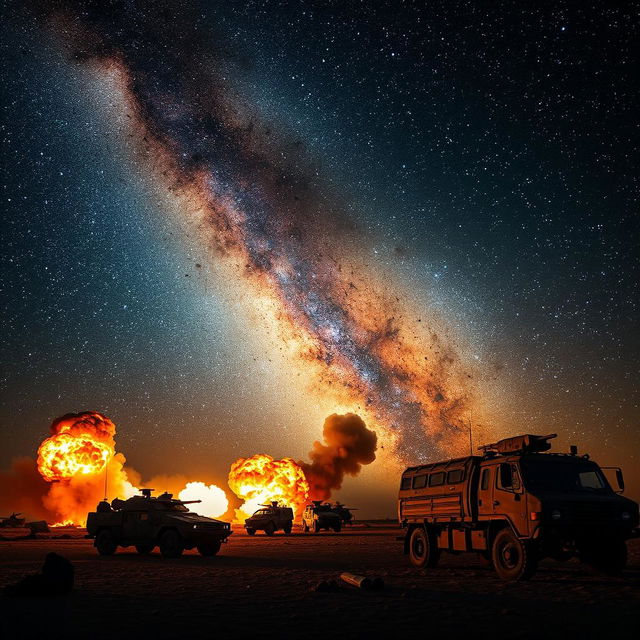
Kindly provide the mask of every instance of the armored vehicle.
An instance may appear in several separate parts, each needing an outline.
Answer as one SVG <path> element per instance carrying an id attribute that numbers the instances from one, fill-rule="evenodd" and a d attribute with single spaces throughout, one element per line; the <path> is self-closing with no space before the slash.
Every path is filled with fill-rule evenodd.
<path id="1" fill-rule="evenodd" d="M 586 455 L 579 455 L 573 445 L 569 453 L 544 453 L 551 448 L 549 441 L 556 435 L 545 436 L 522 435 L 480 447 L 482 454 L 409 468 L 402 474 L 397 515 L 404 530 L 404 550 L 413 565 L 420 567 L 434 567 L 438 562 L 441 551 L 458 552 L 477 552 L 486 563 L 493 566 L 500 577 L 507 580 L 524 580 L 533 575 L 541 558 L 547 557 L 562 560 L 575 556 L 595 569 L 608 574 L 619 574 L 626 565 L 626 540 L 632 536 L 639 519 L 638 504 L 619 495 L 625 488 L 620 468 L 601 468 Z M 607 476 L 615 477 L 615 490 L 609 482 Z"/>
<path id="2" fill-rule="evenodd" d="M 184 550 L 196 547 L 202 556 L 213 556 L 218 553 L 222 542 L 226 542 L 232 532 L 229 523 L 198 515 L 189 511 L 185 505 L 200 502 L 175 500 L 170 493 L 165 493 L 156 498 L 151 496 L 152 489 L 142 489 L 142 495 L 132 497 L 126 500 L 114 499 L 111 504 L 105 500 L 98 504 L 96 511 L 88 514 L 87 525 L 88 536 L 95 539 L 94 544 L 100 555 L 112 555 L 118 546 L 127 547 L 133 545 L 140 554 L 150 554 L 158 545 L 162 556 L 171 558 L 180 556 Z"/>
<path id="3" fill-rule="evenodd" d="M 303 529 L 306 532 L 313 531 L 317 533 L 323 529 L 332 529 L 336 532 L 340 532 L 342 521 L 340 515 L 334 510 L 330 504 L 319 501 L 313 501 L 312 504 L 307 505 L 303 513 L 302 519 Z"/>
<path id="4" fill-rule="evenodd" d="M 271 502 L 270 504 L 264 505 L 249 518 L 245 522 L 245 529 L 249 535 L 255 535 L 257 530 L 263 530 L 268 536 L 272 536 L 274 532 L 282 529 L 286 535 L 290 534 L 292 530 L 293 518 L 293 510 L 289 507 L 283 506 L 279 506 L 277 502 Z"/>
<path id="5" fill-rule="evenodd" d="M 338 501 L 336 501 L 332 508 L 340 517 L 342 525 L 352 524 L 354 519 L 352 512 L 358 509 L 352 508 L 347 507 Z"/>

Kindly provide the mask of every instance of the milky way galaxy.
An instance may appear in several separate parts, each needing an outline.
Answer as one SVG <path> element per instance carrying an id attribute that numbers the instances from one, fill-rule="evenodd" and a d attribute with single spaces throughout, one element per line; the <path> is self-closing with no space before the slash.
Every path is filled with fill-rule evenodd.
<path id="1" fill-rule="evenodd" d="M 200 239 L 214 248 L 216 258 L 234 265 L 236 276 L 251 284 L 256 296 L 268 300 L 268 319 L 281 340 L 285 341 L 297 365 L 307 371 L 315 393 L 334 396 L 348 406 L 354 406 L 389 433 L 399 452 L 423 455 L 438 446 L 450 447 L 460 431 L 472 377 L 464 372 L 454 343 L 440 335 L 429 320 L 428 310 L 412 308 L 411 299 L 360 260 L 365 234 L 352 222 L 339 195 L 328 190 L 306 156 L 301 143 L 261 119 L 248 104 L 240 100 L 224 77 L 224 69 L 235 62 L 228 52 L 216 49 L 214 33 L 202 28 L 196 16 L 175 18 L 166 11 L 144 9 L 144 4 L 60 3 L 47 16 L 48 22 L 65 43 L 73 59 L 116 75 L 133 118 L 132 126 L 147 170 L 155 170 L 196 216 Z"/>

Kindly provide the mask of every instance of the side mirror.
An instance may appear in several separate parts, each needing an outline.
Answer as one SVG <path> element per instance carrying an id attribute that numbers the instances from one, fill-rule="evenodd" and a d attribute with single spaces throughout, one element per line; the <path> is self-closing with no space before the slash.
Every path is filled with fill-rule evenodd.
<path id="1" fill-rule="evenodd" d="M 619 467 L 617 470 L 616 468 L 616 479 L 621 493 L 622 492 L 623 492 L 625 487 L 624 483 L 624 479 L 622 471 Z"/>
<path id="2" fill-rule="evenodd" d="M 617 493 L 623 493 L 625 488 L 624 479 L 622 471 L 619 467 L 602 467 L 602 470 L 609 473 L 606 473 L 605 474 L 614 491 Z M 614 471 L 615 471 L 615 475 L 609 472 Z M 614 476 L 615 478 L 615 483 L 612 482 Z M 617 487 L 613 485 L 616 483 Z"/>

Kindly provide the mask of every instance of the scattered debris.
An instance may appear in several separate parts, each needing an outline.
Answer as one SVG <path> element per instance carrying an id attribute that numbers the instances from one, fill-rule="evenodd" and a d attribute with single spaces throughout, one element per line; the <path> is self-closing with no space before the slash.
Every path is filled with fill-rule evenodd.
<path id="1" fill-rule="evenodd" d="M 384 580 L 380 577 L 373 577 L 373 578 L 345 572 L 340 575 L 340 578 L 345 582 L 353 586 L 366 590 L 380 590 L 384 588 Z"/>
<path id="2" fill-rule="evenodd" d="M 5 595 L 10 596 L 53 596 L 66 595 L 72 591 L 74 584 L 74 567 L 70 561 L 57 553 L 51 552 L 46 556 L 41 573 L 26 576 L 16 583 L 5 587 Z"/>

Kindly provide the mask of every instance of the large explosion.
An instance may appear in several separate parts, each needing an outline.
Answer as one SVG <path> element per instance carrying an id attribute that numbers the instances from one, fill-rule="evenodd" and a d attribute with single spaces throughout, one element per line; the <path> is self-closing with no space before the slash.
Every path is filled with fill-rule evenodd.
<path id="1" fill-rule="evenodd" d="M 84 526 L 88 512 L 94 510 L 98 502 L 105 497 L 127 499 L 138 492 L 137 486 L 145 486 L 136 470 L 124 468 L 125 457 L 116 451 L 115 436 L 117 427 L 109 418 L 97 412 L 88 411 L 75 414 L 69 413 L 55 420 L 50 427 L 52 435 L 44 440 L 39 447 L 36 465 L 29 457 L 15 461 L 11 470 L 0 474 L 0 508 L 14 510 L 18 508 L 31 516 L 44 518 L 51 524 L 70 524 Z M 165 476 L 153 478 L 149 484 L 163 491 L 170 490 L 183 500 L 199 500 L 200 504 L 194 504 L 191 509 L 208 517 L 219 517 L 228 510 L 228 500 L 224 491 L 215 485 L 191 480 L 186 476 Z"/>

